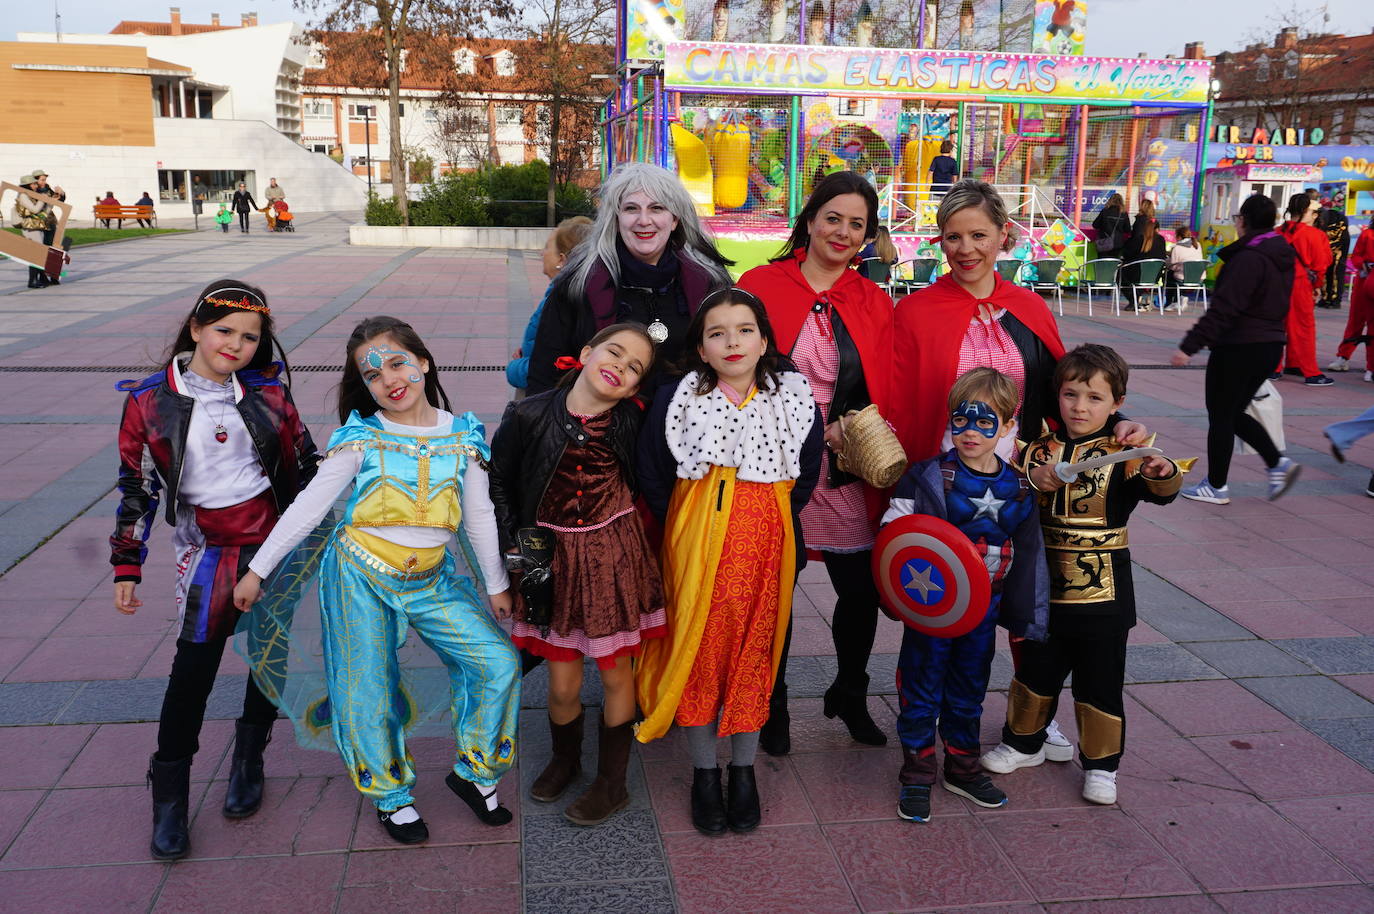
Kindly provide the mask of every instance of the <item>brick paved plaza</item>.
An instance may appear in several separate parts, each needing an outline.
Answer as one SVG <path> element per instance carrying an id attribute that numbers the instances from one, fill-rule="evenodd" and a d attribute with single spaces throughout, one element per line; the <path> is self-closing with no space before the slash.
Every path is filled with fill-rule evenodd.
<path id="1" fill-rule="evenodd" d="M 293 365 L 295 398 L 320 443 L 334 427 L 332 398 L 345 339 L 359 317 L 386 312 L 410 319 L 448 372 L 443 380 L 458 409 L 473 409 L 492 429 L 510 392 L 500 370 L 543 287 L 537 252 L 348 247 L 342 217 L 303 214 L 296 235 L 195 233 L 78 249 L 62 287 L 28 292 L 22 267 L 0 262 L 0 374 L 10 389 L 0 422 L 0 910 L 18 912 L 577 912 L 981 911 L 986 912 L 1353 912 L 1374 909 L 1374 499 L 1365 496 L 1374 439 L 1360 443 L 1341 466 L 1327 453 L 1321 427 L 1367 408 L 1374 390 L 1352 371 L 1324 390 L 1283 382 L 1290 453 L 1306 467 L 1293 492 L 1268 504 L 1257 457 L 1236 459 L 1232 505 L 1142 505 L 1130 527 L 1142 623 L 1133 631 L 1127 672 L 1128 738 L 1117 806 L 1093 807 L 1081 800 L 1077 764 L 1049 764 L 997 779 L 1011 797 L 1008 808 L 988 811 L 939 790 L 929 825 L 897 820 L 893 677 L 900 628 L 884 620 L 873 662 L 872 712 L 894 740 L 886 749 L 861 748 L 822 714 L 820 697 L 835 671 L 828 626 L 833 594 L 818 563 L 801 576 L 790 669 L 794 754 L 758 762 L 765 826 L 753 834 L 708 840 L 692 830 L 686 805 L 691 763 L 675 736 L 635 751 L 631 807 L 598 829 L 575 828 L 552 807 L 517 798 L 547 753 L 543 671 L 526 680 L 520 768 L 500 785 L 517 819 L 499 830 L 479 825 L 442 784 L 452 741 L 415 740 L 421 778 L 416 797 L 433 836 L 420 848 L 391 843 L 332 755 L 296 748 L 284 723 L 267 753 L 268 797 L 256 817 L 231 823 L 219 811 L 244 666 L 228 654 L 193 768 L 191 856 L 172 865 L 149 861 L 150 799 L 143 778 L 174 642 L 170 529 L 159 520 L 136 617 L 114 611 L 107 539 L 113 527 L 117 380 L 147 373 L 204 282 L 222 275 L 242 276 L 266 288 Z M 1201 370 L 1135 370 L 1126 411 L 1149 424 L 1172 457 L 1204 454 Z M 1134 366 L 1163 366 L 1192 316 L 1077 316 L 1071 300 L 1061 324 L 1065 341 L 1116 345 Z M 1003 643 L 984 715 L 984 745 L 997 743 L 1010 669 Z M 1318 310 L 1321 363 L 1329 362 L 1346 314 Z M 1073 738 L 1066 702 L 1059 719 Z"/>

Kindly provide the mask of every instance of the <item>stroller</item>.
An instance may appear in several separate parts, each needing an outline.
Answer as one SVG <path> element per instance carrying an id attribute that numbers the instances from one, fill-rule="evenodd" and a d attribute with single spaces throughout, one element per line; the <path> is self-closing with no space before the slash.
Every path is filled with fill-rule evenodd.
<path id="1" fill-rule="evenodd" d="M 294 232 L 294 214 L 290 212 L 287 203 L 283 200 L 274 200 L 265 210 L 269 224 L 269 230 L 280 232 Z"/>

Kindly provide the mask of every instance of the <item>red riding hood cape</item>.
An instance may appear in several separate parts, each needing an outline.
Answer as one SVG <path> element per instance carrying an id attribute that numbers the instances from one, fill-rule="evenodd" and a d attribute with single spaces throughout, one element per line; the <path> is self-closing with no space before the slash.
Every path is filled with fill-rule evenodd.
<path id="1" fill-rule="evenodd" d="M 893 335 L 893 366 L 891 374 L 897 386 L 891 392 L 902 407 L 887 418 L 893 424 L 909 460 L 918 461 L 937 455 L 948 420 L 947 395 L 956 377 L 960 349 L 969 323 L 984 301 L 1011 314 L 1040 339 L 1056 360 L 1066 353 L 1053 316 L 1045 302 L 1034 292 L 1006 281 L 994 274 L 995 286 L 989 298 L 978 300 L 947 274 L 933 284 L 904 297 L 896 306 Z M 1036 437 L 1040 429 L 1027 429 L 1022 434 Z"/>

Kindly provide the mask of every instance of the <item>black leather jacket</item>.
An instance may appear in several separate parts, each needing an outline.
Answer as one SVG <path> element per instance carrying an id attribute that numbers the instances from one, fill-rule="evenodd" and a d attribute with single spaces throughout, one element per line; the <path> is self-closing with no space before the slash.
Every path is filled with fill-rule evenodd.
<path id="1" fill-rule="evenodd" d="M 562 387 L 509 403 L 492 441 L 489 474 L 490 497 L 494 505 L 501 550 L 505 552 L 514 548 L 516 531 L 522 527 L 534 526 L 543 497 L 568 445 L 583 439 L 582 425 L 568 413 L 566 406 L 568 388 Z M 633 469 L 638 435 L 642 420 L 642 410 L 635 401 L 622 401 L 612 409 L 612 421 L 606 440 L 619 460 L 622 474 L 632 493 L 638 490 Z"/>

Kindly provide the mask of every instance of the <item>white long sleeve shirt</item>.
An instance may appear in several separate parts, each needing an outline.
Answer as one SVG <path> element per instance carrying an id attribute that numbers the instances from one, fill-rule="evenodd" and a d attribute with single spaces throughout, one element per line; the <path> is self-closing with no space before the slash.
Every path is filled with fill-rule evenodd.
<path id="1" fill-rule="evenodd" d="M 281 517 L 248 566 L 263 579 L 318 525 L 356 477 L 362 465 L 363 452 L 351 449 L 343 449 L 325 458 L 312 481 Z M 476 461 L 469 459 L 464 472 L 461 503 L 462 522 L 478 560 L 488 593 L 495 594 L 510 588 L 509 580 L 500 551 L 494 509 L 490 499 L 488 474 Z M 359 527 L 364 532 L 404 547 L 415 549 L 447 545 L 452 534 L 446 528 L 410 526 Z M 448 434 L 454 418 L 447 411 L 437 410 L 438 420 L 434 426 L 420 428 L 391 422 L 383 415 L 378 416 L 388 432 L 418 437 L 437 437 Z"/>

